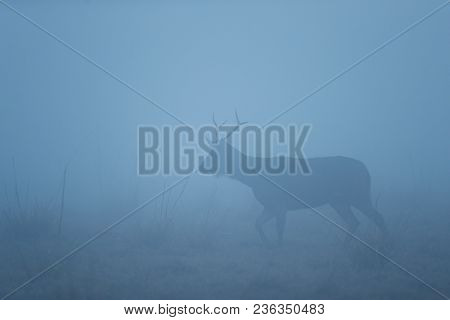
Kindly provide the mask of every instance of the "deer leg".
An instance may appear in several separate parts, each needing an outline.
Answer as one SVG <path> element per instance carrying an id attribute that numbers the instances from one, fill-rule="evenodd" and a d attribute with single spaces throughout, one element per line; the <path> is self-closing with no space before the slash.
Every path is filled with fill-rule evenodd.
<path id="1" fill-rule="evenodd" d="M 347 230 L 352 234 L 354 234 L 359 224 L 359 222 L 354 215 L 349 204 L 343 203 L 334 203 L 330 205 L 336 210 L 336 211 L 343 219 L 345 222 L 347 226 Z M 347 241 L 350 240 L 351 236 L 352 235 L 347 235 Z"/>
<path id="2" fill-rule="evenodd" d="M 281 246 L 283 242 L 283 236 L 286 223 L 286 212 L 280 212 L 276 217 L 276 224 L 278 240 L 278 245 L 280 245 Z"/>
<path id="3" fill-rule="evenodd" d="M 374 206 L 369 203 L 367 204 L 357 204 L 353 206 L 360 211 L 368 217 L 379 229 L 384 235 L 387 235 L 387 228 L 385 224 L 385 222 L 382 215 L 374 208 Z"/>
<path id="4" fill-rule="evenodd" d="M 387 234 L 387 230 L 385 222 L 382 215 L 372 206 L 370 206 L 370 207 L 363 211 L 375 224 L 381 231 L 385 236 Z"/>
<path id="5" fill-rule="evenodd" d="M 383 217 L 371 203 L 370 201 L 366 201 L 368 202 L 353 204 L 353 206 L 370 219 L 370 221 L 376 225 L 380 232 L 381 240 L 379 244 L 377 249 L 382 252 L 387 253 L 393 249 L 394 244 L 388 229 L 386 225 Z"/>
<path id="6" fill-rule="evenodd" d="M 257 217 L 256 224 L 256 228 L 259 234 L 262 241 L 266 244 L 270 243 L 269 242 L 263 230 L 263 225 L 273 218 L 274 216 L 273 212 L 270 211 L 266 209 L 264 209 L 264 210 L 258 218 Z"/>

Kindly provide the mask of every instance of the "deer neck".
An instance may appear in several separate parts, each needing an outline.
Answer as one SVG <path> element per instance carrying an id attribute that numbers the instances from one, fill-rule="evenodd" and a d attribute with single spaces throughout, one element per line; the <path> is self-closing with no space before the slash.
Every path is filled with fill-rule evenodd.
<path id="1" fill-rule="evenodd" d="M 241 183 L 246 185 L 251 188 L 254 186 L 254 180 L 255 180 L 253 175 L 249 175 L 242 172 L 242 165 L 243 161 L 247 161 L 248 160 L 248 156 L 242 153 L 238 150 L 234 148 L 233 149 L 233 155 L 232 159 L 233 163 L 233 170 L 231 174 L 227 175 L 228 177 Z"/>

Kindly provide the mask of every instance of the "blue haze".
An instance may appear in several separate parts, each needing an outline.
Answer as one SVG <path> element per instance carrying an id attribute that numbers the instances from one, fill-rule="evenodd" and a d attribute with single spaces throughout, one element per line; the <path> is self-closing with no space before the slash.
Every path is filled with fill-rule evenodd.
<path id="1" fill-rule="evenodd" d="M 193 1 L 7 1 L 10 5 L 193 127 L 211 123 L 213 111 L 217 120 L 232 122 L 236 108 L 242 120 L 262 125 L 351 64 L 437 7 L 443 1 L 329 1 Z M 137 125 L 175 125 L 179 123 L 1 4 L 0 9 L 0 258 L 0 293 L 1 297 L 103 228 L 177 180 L 177 176 L 136 176 Z M 357 243 L 345 245 L 344 234 L 309 210 L 290 212 L 283 248 L 267 248 L 261 243 L 253 225 L 261 209 L 247 187 L 229 179 L 194 175 L 183 192 L 180 186 L 12 297 L 20 299 L 148 299 L 209 298 L 240 299 L 438 299 L 443 297 Z M 372 196 L 393 235 L 389 256 L 445 295 L 450 295 L 450 253 L 447 247 L 450 239 L 450 149 L 448 144 L 450 111 L 450 11 L 447 7 L 275 122 L 281 125 L 310 123 L 314 126 L 304 151 L 308 157 L 342 155 L 362 160 L 372 172 Z M 68 164 L 62 235 L 57 234 L 63 171 Z M 376 244 L 377 231 L 362 215 L 358 236 Z M 323 213 L 338 223 L 340 218 L 329 207 L 323 207 Z M 268 236 L 274 237 L 272 222 L 267 225 Z"/>

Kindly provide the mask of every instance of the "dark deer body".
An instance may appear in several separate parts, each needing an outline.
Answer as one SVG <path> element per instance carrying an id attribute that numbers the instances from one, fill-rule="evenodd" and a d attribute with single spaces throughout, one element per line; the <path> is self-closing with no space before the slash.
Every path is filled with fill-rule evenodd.
<path id="1" fill-rule="evenodd" d="M 307 159 L 311 169 L 311 175 L 292 175 L 287 173 L 267 176 L 273 183 L 258 174 L 252 175 L 243 174 L 239 165 L 244 161 L 252 161 L 241 158 L 248 157 L 233 148 L 233 161 L 234 173 L 227 176 L 244 184 L 251 189 L 256 199 L 264 208 L 256 223 L 256 227 L 263 241 L 268 241 L 262 229 L 263 225 L 272 218 L 276 218 L 278 239 L 281 243 L 286 221 L 286 212 L 311 207 L 318 207 L 329 204 L 343 219 L 349 231 L 353 233 L 359 224 L 351 208 L 356 208 L 370 219 L 385 233 L 385 227 L 383 218 L 372 205 L 371 196 L 371 181 L 369 172 L 363 163 L 354 159 L 340 156 L 315 158 Z M 294 166 L 297 159 L 289 159 Z M 270 159 L 260 159 L 265 162 Z M 277 185 L 286 190 L 280 189 Z"/>
<path id="2" fill-rule="evenodd" d="M 247 175 L 241 171 L 242 163 L 255 163 L 255 161 L 273 161 L 269 158 L 251 158 L 227 144 L 226 139 L 222 139 L 215 144 L 214 148 L 218 153 L 220 162 L 233 161 L 233 172 L 227 176 L 244 184 L 251 189 L 256 199 L 264 208 L 256 223 L 256 227 L 263 241 L 268 242 L 262 229 L 263 225 L 274 217 L 276 220 L 278 240 L 281 244 L 286 222 L 286 212 L 295 210 L 329 205 L 342 217 L 349 232 L 354 233 L 359 223 L 352 209 L 357 209 L 368 217 L 385 234 L 386 230 L 383 218 L 374 207 L 371 200 L 371 179 L 368 169 L 361 161 L 341 156 L 313 158 L 307 159 L 312 173 L 305 175 L 301 173 L 295 174 L 287 173 L 287 167 L 284 173 L 271 175 L 261 173 L 265 176 L 258 174 Z M 298 159 L 290 158 L 283 158 L 285 166 L 293 166 L 298 165 Z M 231 153 L 232 157 L 225 157 L 225 148 Z M 219 174 L 224 174 L 224 170 L 219 170 Z"/>

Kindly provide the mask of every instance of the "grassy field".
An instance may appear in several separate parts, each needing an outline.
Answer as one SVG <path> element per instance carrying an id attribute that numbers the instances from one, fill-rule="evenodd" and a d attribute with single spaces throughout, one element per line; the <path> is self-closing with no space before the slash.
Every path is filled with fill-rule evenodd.
<path id="1" fill-rule="evenodd" d="M 266 247 L 261 244 L 254 228 L 254 221 L 259 211 L 257 206 L 239 210 L 227 208 L 219 210 L 212 206 L 201 213 L 182 204 L 174 214 L 161 205 L 150 207 L 94 242 L 57 267 L 18 292 L 12 297 L 19 299 L 441 299 L 440 295 L 421 281 L 446 295 L 450 295 L 450 252 L 448 248 L 450 237 L 450 216 L 446 207 L 423 204 L 414 207 L 408 201 L 399 202 L 400 196 L 394 196 L 383 202 L 382 210 L 392 234 L 389 249 L 384 252 L 397 266 L 356 241 L 346 243 L 344 233 L 309 210 L 289 213 L 284 247 Z M 3 213 L 0 249 L 0 295 L 4 295 L 40 271 L 90 237 L 107 224 L 104 220 L 97 224 L 83 225 L 79 219 L 67 226 L 61 235 L 57 234 L 58 209 L 51 214 L 42 208 L 33 213 L 25 212 L 22 223 L 13 223 L 14 213 Z M 356 235 L 376 249 L 380 239 L 376 229 L 359 214 L 362 223 Z M 322 212 L 340 224 L 337 216 L 330 208 L 322 207 Z M 274 238 L 273 226 L 269 223 L 266 228 L 268 235 Z M 68 216 L 75 216 L 75 212 L 67 212 Z M 114 220 L 114 215 L 108 218 L 110 223 Z"/>

